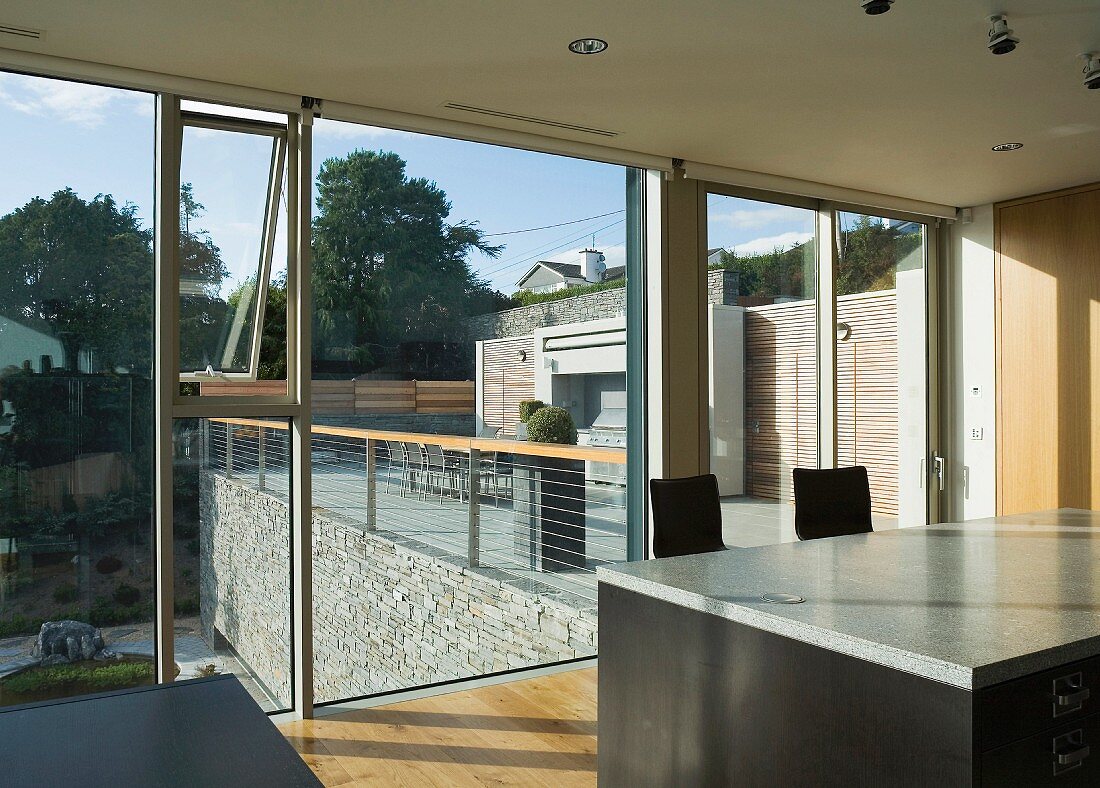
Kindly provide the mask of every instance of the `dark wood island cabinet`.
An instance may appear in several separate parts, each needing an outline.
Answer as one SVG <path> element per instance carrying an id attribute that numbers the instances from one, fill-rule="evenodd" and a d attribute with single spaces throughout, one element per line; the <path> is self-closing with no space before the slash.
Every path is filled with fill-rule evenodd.
<path id="1" fill-rule="evenodd" d="M 1100 785 L 1100 529 L 1100 514 L 1075 510 L 1059 511 L 623 565 L 600 572 L 599 775 L 601 786 L 700 785 Z M 775 604 L 761 598 L 770 592 L 805 598 L 803 603 Z"/>

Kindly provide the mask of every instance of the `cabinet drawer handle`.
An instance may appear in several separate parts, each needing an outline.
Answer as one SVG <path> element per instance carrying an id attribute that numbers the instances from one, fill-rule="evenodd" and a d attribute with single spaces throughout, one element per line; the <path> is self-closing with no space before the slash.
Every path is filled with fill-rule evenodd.
<path id="1" fill-rule="evenodd" d="M 1079 706 L 1090 697 L 1090 690 L 1086 688 L 1078 691 L 1067 694 L 1057 694 L 1054 698 L 1055 705 L 1060 707 L 1073 706 Z"/>
<path id="2" fill-rule="evenodd" d="M 1058 753 L 1056 757 L 1059 766 L 1067 766 L 1079 763 L 1089 756 L 1090 752 L 1090 746 L 1084 745 L 1075 750 L 1065 753 Z"/>

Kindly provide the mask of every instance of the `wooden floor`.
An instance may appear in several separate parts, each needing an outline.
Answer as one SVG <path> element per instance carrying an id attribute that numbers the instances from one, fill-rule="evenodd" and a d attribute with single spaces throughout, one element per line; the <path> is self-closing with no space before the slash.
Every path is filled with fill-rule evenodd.
<path id="1" fill-rule="evenodd" d="M 596 668 L 588 668 L 287 724 L 280 728 L 325 785 L 476 786 L 487 785 L 594 786 L 596 782 Z"/>

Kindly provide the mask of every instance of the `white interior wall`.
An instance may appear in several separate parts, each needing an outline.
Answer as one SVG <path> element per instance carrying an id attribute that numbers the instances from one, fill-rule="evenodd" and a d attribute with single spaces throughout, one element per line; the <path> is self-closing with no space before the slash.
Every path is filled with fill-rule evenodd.
<path id="1" fill-rule="evenodd" d="M 974 207 L 972 223 L 956 222 L 949 228 L 949 256 L 946 275 L 947 295 L 946 304 L 950 374 L 947 431 L 948 488 L 946 492 L 944 519 L 957 521 L 992 516 L 996 514 L 996 365 L 994 227 L 993 205 Z M 981 438 L 972 437 L 972 430 L 980 430 Z"/>

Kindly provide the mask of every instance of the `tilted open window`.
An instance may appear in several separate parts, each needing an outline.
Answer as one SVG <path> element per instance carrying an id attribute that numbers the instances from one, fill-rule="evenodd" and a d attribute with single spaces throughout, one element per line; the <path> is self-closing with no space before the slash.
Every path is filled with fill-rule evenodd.
<path id="1" fill-rule="evenodd" d="M 205 394 L 224 388 L 227 393 L 248 393 L 238 388 L 243 384 L 256 393 L 286 394 L 286 245 L 276 241 L 286 230 L 284 188 L 287 151 L 287 124 L 183 110 L 180 114 L 182 137 L 180 149 L 180 226 L 178 256 L 179 290 L 179 367 L 181 383 L 200 383 Z M 234 384 L 232 392 L 223 384 Z"/>

